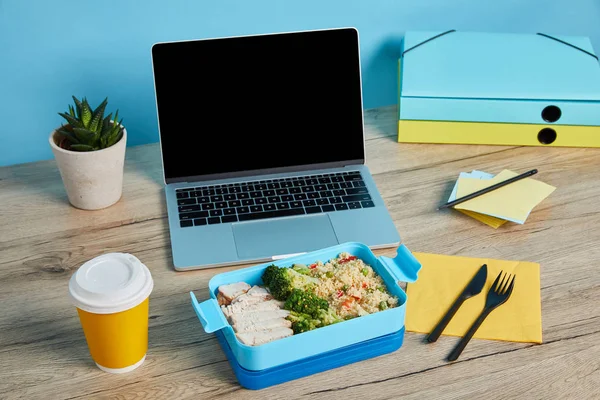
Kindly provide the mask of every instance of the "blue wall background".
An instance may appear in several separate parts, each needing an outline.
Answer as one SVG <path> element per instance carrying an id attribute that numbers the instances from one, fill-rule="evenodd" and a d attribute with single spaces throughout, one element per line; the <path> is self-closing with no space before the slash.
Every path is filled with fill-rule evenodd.
<path id="1" fill-rule="evenodd" d="M 51 130 L 62 122 L 56 112 L 66 110 L 72 95 L 87 96 L 93 106 L 109 96 L 109 111 L 119 109 L 129 133 L 129 146 L 158 141 L 157 126 L 150 57 L 152 42 L 345 26 L 356 26 L 360 33 L 365 108 L 396 104 L 396 71 L 399 43 L 404 31 L 421 29 L 440 30 L 449 29 L 532 33 L 540 31 L 547 33 L 590 36 L 596 51 L 600 52 L 600 0 L 362 0 L 223 0 L 215 1 L 169 0 L 108 0 L 102 1 L 48 0 L 0 0 L 0 153 L 0 166 L 52 158 L 47 139 Z"/>

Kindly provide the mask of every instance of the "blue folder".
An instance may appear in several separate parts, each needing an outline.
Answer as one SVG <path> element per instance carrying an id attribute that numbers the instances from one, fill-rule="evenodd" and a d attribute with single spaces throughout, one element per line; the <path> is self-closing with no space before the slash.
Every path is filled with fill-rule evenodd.
<path id="1" fill-rule="evenodd" d="M 399 120 L 456 121 L 600 126 L 600 64 L 588 37 L 562 36 L 542 33 L 528 34 L 462 32 L 450 30 L 440 32 L 418 31 L 407 32 L 403 40 L 401 57 L 399 61 Z"/>

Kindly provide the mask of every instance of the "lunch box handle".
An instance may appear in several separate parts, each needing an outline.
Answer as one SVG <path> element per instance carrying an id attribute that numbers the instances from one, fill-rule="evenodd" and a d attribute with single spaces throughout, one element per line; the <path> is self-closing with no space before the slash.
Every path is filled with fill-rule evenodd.
<path id="1" fill-rule="evenodd" d="M 406 282 L 413 282 L 417 280 L 417 275 L 422 266 L 405 245 L 401 245 L 397 250 L 397 255 L 393 258 L 382 256 L 379 257 L 380 262 L 384 265 L 397 281 Z"/>
<path id="2" fill-rule="evenodd" d="M 196 297 L 193 292 L 190 292 L 192 300 L 192 304 L 201 323 L 206 333 L 211 333 L 221 329 L 228 325 L 227 321 L 216 300 L 212 298 L 201 303 L 198 302 Z"/>

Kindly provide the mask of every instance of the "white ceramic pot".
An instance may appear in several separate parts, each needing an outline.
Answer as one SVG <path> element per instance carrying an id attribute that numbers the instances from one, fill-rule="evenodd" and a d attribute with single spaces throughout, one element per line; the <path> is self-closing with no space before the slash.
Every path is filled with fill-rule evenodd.
<path id="1" fill-rule="evenodd" d="M 127 133 L 124 127 L 122 138 L 112 146 L 98 151 L 80 152 L 66 150 L 58 146 L 55 140 L 56 130 L 51 133 L 49 141 L 60 171 L 61 176 L 70 202 L 74 207 L 87 210 L 97 210 L 111 206 L 121 198 L 123 182 L 123 172 Z"/>

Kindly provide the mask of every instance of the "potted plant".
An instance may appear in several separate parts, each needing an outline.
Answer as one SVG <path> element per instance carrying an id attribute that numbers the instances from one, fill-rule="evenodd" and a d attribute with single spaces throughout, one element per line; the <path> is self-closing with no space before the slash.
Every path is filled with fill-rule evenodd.
<path id="1" fill-rule="evenodd" d="M 74 207 L 87 210 L 95 210 L 105 208 L 117 202 L 122 195 L 123 169 L 127 135 L 126 130 L 118 119 L 118 109 L 113 120 L 112 113 L 104 118 L 104 113 L 108 102 L 107 98 L 93 110 L 85 97 L 80 101 L 73 95 L 75 106 L 70 105 L 67 113 L 59 113 L 67 122 L 50 134 L 49 142 L 57 162 L 69 201 Z"/>

